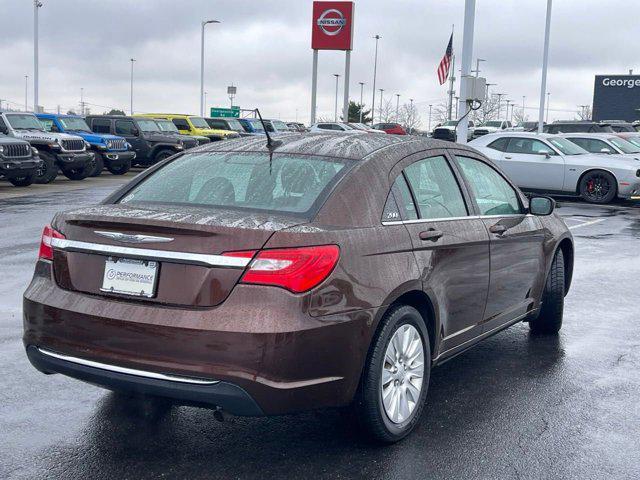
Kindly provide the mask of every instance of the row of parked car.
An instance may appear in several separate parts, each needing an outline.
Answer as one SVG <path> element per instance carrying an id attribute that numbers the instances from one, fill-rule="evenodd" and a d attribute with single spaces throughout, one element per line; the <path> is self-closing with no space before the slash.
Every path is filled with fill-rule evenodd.
<path id="1" fill-rule="evenodd" d="M 602 122 L 582 121 L 575 121 L 557 121 L 550 124 L 543 124 L 543 131 L 546 133 L 573 133 L 577 132 L 600 133 L 637 133 L 640 129 L 640 121 L 632 123 L 618 120 L 614 120 Z M 475 125 L 474 120 L 468 120 L 468 141 L 481 136 L 502 131 L 536 131 L 538 127 L 538 122 L 534 121 L 524 121 L 514 124 L 509 120 L 492 120 L 485 122 L 480 125 Z M 456 141 L 456 131 L 458 120 L 450 120 L 435 128 L 431 134 L 432 138 L 449 141 Z"/>
<path id="2" fill-rule="evenodd" d="M 363 123 L 347 122 L 319 122 L 311 125 L 309 131 L 313 132 L 324 133 L 330 132 L 340 134 L 350 134 L 375 133 L 401 135 L 407 135 L 407 132 L 403 126 L 398 123 L 377 123 L 370 126 Z"/>
<path id="3" fill-rule="evenodd" d="M 205 118 L 193 115 L 153 113 L 130 116 L 116 115 L 92 115 L 88 116 L 0 111 L 0 175 L 16 186 L 28 186 L 34 183 L 51 183 L 61 173 L 71 180 L 81 180 L 88 177 L 100 175 L 105 168 L 114 175 L 123 175 L 134 165 L 146 167 L 156 163 L 174 154 L 206 143 L 253 135 L 264 135 L 266 130 L 275 134 L 304 130 L 304 125 L 296 123 L 288 125 L 279 120 L 265 120 L 263 125 L 258 119 L 216 118 Z"/>

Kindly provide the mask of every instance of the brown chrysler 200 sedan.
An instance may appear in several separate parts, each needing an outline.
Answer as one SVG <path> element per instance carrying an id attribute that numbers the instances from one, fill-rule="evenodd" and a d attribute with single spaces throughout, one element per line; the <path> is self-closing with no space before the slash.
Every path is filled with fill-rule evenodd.
<path id="1" fill-rule="evenodd" d="M 401 439 L 416 425 L 425 403 L 431 368 L 516 322 L 526 321 L 533 331 L 555 333 L 561 328 L 564 296 L 569 289 L 573 264 L 573 240 L 563 221 L 553 213 L 554 201 L 545 197 L 526 198 L 490 161 L 474 150 L 454 144 L 407 137 L 368 135 L 293 134 L 281 136 L 271 157 L 263 139 L 250 138 L 210 144 L 173 157 L 144 172 L 98 205 L 58 214 L 44 231 L 34 277 L 24 296 L 24 342 L 30 362 L 43 373 L 60 373 L 114 390 L 170 398 L 178 404 L 205 405 L 238 415 L 272 415 L 322 407 L 352 405 L 369 435 L 388 443 Z"/>

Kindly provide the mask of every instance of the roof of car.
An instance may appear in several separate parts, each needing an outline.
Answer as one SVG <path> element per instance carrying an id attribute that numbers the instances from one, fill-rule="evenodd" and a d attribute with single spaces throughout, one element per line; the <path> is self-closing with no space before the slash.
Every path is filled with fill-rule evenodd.
<path id="1" fill-rule="evenodd" d="M 543 138 L 552 138 L 557 136 L 557 134 L 553 134 L 545 133 L 540 134 L 536 132 L 516 131 L 505 131 L 501 132 L 491 133 L 477 138 L 491 138 L 507 136 L 510 137 L 520 137 Z"/>
<path id="2" fill-rule="evenodd" d="M 467 149 L 464 145 L 419 137 L 406 137 L 402 136 L 365 134 L 359 135 L 338 135 L 330 133 L 286 133 L 277 136 L 273 139 L 282 142 L 276 149 L 275 153 L 282 153 L 327 156 L 359 160 L 381 149 L 395 145 L 409 147 L 413 152 L 435 148 L 452 148 Z M 251 151 L 262 152 L 267 152 L 265 137 L 248 137 L 220 142 L 214 142 L 196 148 L 190 151 L 199 152 Z"/>
<path id="3" fill-rule="evenodd" d="M 607 138 L 618 137 L 617 133 L 607 132 L 570 132 L 566 133 L 556 134 L 563 137 L 574 137 L 591 138 L 598 139 Z"/>

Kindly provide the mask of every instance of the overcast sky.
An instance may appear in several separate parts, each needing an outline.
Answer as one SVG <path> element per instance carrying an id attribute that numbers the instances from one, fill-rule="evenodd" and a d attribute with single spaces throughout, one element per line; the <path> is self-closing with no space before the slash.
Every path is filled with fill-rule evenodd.
<path id="1" fill-rule="evenodd" d="M 208 106 L 227 106 L 226 86 L 232 83 L 238 87 L 237 104 L 244 108 L 259 107 L 264 116 L 309 122 L 312 53 L 310 47 L 311 0 L 41 0 L 44 5 L 40 10 L 40 103 L 48 110 L 78 108 L 81 87 L 93 112 L 100 113 L 111 107 L 129 110 L 130 57 L 135 57 L 134 110 L 141 112 L 199 112 L 200 21 L 214 17 L 223 23 L 207 27 L 205 89 L 208 93 Z M 351 97 L 359 100 L 359 81 L 365 82 L 365 103 L 370 104 L 375 33 L 381 35 L 377 88 L 385 88 L 385 95 L 401 94 L 401 103 L 414 97 L 426 127 L 428 105 L 446 102 L 446 88 L 437 84 L 436 69 L 446 47 L 452 24 L 456 24 L 455 51 L 461 55 L 464 0 L 356 0 L 354 48 L 352 55 Z M 638 69 L 638 0 L 556 0 L 553 10 L 548 87 L 551 97 L 551 118 L 573 118 L 578 105 L 592 102 L 594 74 L 627 72 L 630 67 Z M 481 75 L 499 86 L 492 88 L 520 104 L 524 95 L 530 117 L 535 117 L 534 105 L 538 103 L 546 0 L 477 0 L 474 56 L 488 60 L 481 65 Z M 33 104 L 33 2 L 29 0 L 0 0 L 0 99 L 18 108 L 24 104 L 25 75 L 29 75 L 29 109 Z M 320 52 L 318 91 L 318 115 L 332 116 L 335 88 L 333 73 L 344 73 L 343 52 Z"/>

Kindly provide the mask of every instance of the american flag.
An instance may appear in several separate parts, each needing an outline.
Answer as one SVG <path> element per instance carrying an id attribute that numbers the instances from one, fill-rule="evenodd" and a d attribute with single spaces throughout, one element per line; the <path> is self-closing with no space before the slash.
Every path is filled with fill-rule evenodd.
<path id="1" fill-rule="evenodd" d="M 453 48 L 452 44 L 453 40 L 453 33 L 452 33 L 445 53 L 438 67 L 437 72 L 438 78 L 440 85 L 444 84 L 447 80 L 451 63 L 453 52 Z"/>

